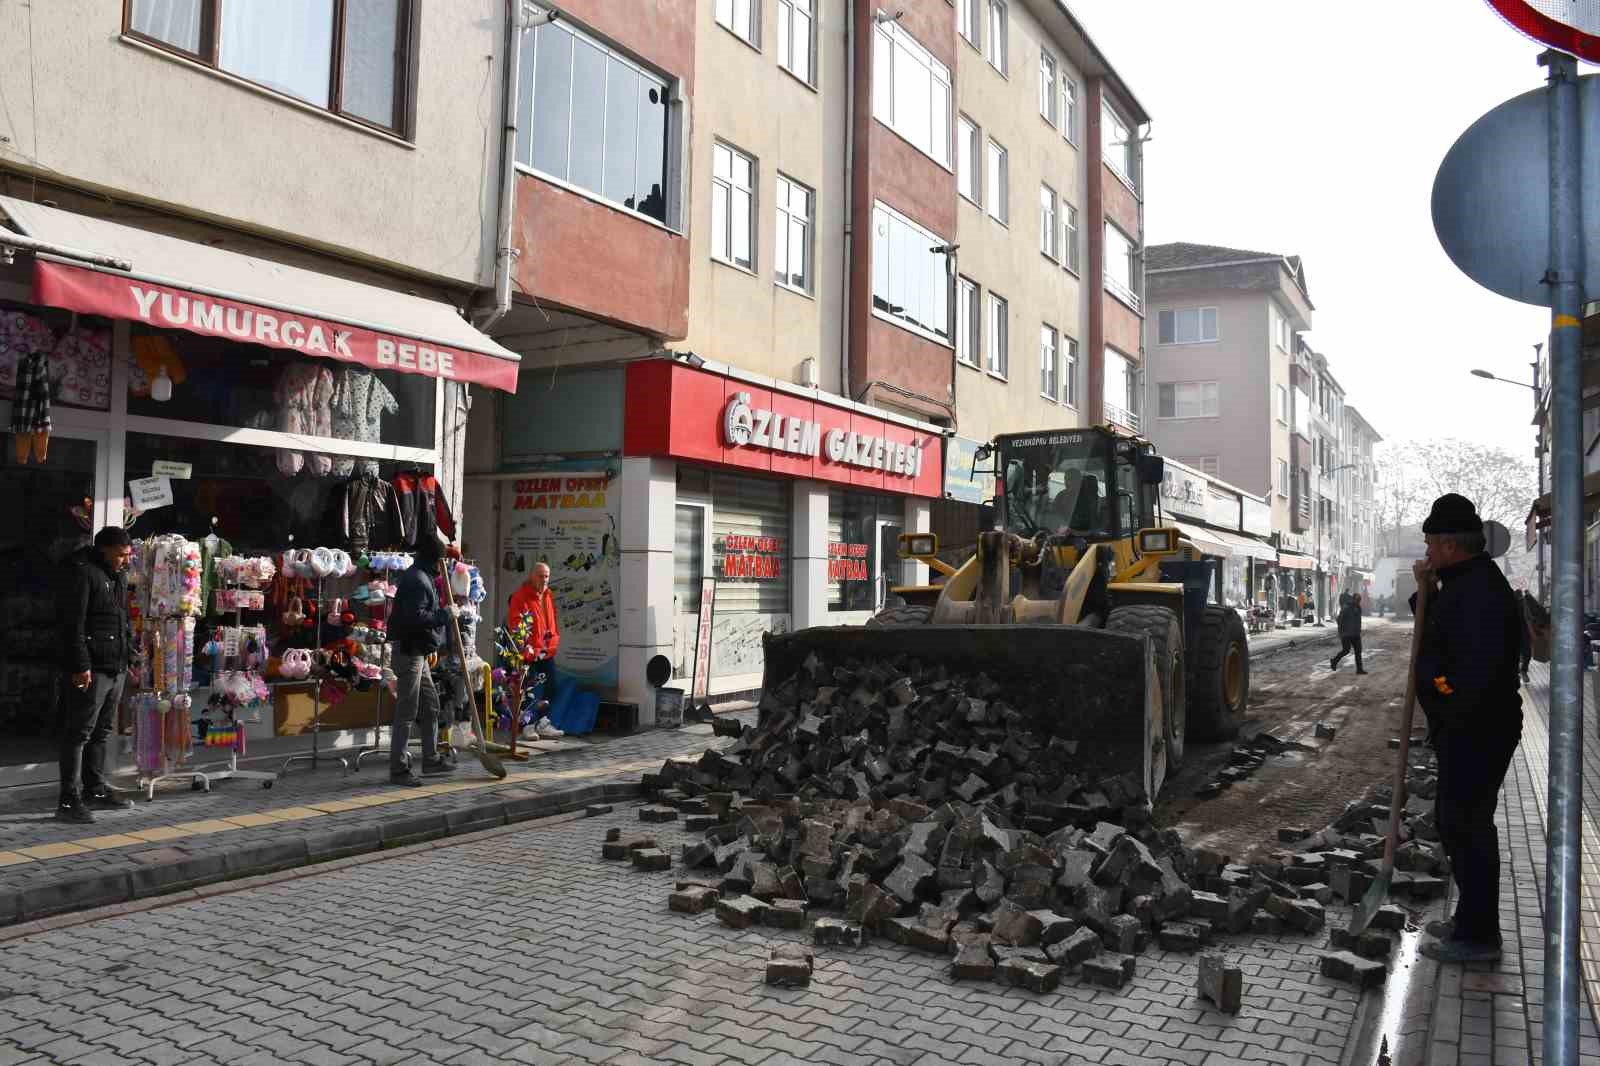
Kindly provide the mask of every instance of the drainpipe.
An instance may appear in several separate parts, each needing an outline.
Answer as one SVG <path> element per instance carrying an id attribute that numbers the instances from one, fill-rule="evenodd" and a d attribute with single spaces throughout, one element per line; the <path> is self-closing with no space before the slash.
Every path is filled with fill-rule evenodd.
<path id="1" fill-rule="evenodd" d="M 514 200 L 516 183 L 517 97 L 520 85 L 520 59 L 522 34 L 525 30 L 555 21 L 560 13 L 552 9 L 523 19 L 522 0 L 506 0 L 506 50 L 505 79 L 502 102 L 503 118 L 501 161 L 493 305 L 476 324 L 480 330 L 486 331 L 509 312 L 512 301 L 512 268 L 518 254 L 513 245 Z"/>
<path id="2" fill-rule="evenodd" d="M 851 316 L 851 300 L 853 225 L 854 152 L 856 75 L 855 70 L 854 37 L 855 0 L 846 0 L 845 43 L 847 88 L 844 157 L 844 212 L 840 363 L 841 377 L 839 394 L 850 396 L 850 367 L 849 344 Z"/>

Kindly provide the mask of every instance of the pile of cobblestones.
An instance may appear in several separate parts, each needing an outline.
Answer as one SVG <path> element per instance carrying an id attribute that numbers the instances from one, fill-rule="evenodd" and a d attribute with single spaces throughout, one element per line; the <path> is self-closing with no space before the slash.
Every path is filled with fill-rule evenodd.
<path id="1" fill-rule="evenodd" d="M 657 805 L 641 809 L 641 821 L 677 821 L 706 838 L 685 847 L 671 909 L 695 914 L 713 907 L 726 925 L 810 928 L 817 945 L 858 945 L 870 934 L 949 958 L 956 979 L 991 979 L 1048 992 L 1069 972 L 1106 987 L 1120 987 L 1135 975 L 1136 957 L 1154 943 L 1167 951 L 1198 952 L 1228 933 L 1322 930 L 1333 878 L 1363 863 L 1367 852 L 1302 847 L 1249 867 L 1214 852 L 1186 847 L 1176 832 L 1152 825 L 1147 803 L 1133 775 L 1100 773 L 1089 737 L 1082 744 L 1053 732 L 1051 707 L 1008 705 L 1004 687 L 984 675 L 953 675 L 904 661 L 831 667 L 812 656 L 797 676 L 765 693 L 758 726 L 718 718 L 715 730 L 738 740 L 694 759 L 670 760 L 642 783 Z M 1238 969 L 1213 956 L 1198 968 L 1200 991 L 1224 1009 L 1238 1010 L 1242 987 Z M 649 837 L 613 832 L 604 854 L 647 868 L 668 868 L 670 857 Z M 773 958 L 768 980 L 788 984 L 809 981 L 811 963 L 790 953 Z M 1328 829 L 1299 842 L 1334 845 Z"/>

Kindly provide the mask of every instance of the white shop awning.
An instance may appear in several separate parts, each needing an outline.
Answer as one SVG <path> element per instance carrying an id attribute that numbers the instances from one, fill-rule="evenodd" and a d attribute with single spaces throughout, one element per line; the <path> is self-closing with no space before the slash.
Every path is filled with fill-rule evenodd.
<path id="1" fill-rule="evenodd" d="M 1231 546 L 1235 556 L 1255 559 L 1268 562 L 1277 562 L 1278 553 L 1271 545 L 1247 534 L 1231 531 L 1213 530 L 1212 534 Z"/>
<path id="2" fill-rule="evenodd" d="M 1233 554 L 1233 547 L 1222 540 L 1216 532 L 1203 527 L 1181 522 L 1169 520 L 1167 524 L 1175 526 L 1185 538 L 1193 542 L 1203 554 L 1225 558 Z"/>
<path id="3" fill-rule="evenodd" d="M 449 304 L 8 197 L 0 197 L 0 209 L 15 231 L 38 242 L 128 262 L 129 270 L 36 250 L 34 262 L 34 299 L 40 304 L 269 347 L 382 369 L 481 384 L 511 392 L 516 391 L 519 357 L 472 326 Z"/>

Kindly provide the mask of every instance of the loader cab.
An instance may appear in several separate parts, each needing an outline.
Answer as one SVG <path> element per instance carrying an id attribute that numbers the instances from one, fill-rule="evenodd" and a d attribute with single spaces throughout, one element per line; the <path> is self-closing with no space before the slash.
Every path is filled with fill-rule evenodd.
<path id="1" fill-rule="evenodd" d="M 1002 529 L 1029 539 L 1041 532 L 1056 534 L 1069 533 L 1090 542 L 1123 539 L 1156 524 L 1156 493 L 1162 477 L 1162 461 L 1150 443 L 1117 435 L 1103 428 L 1000 436 L 994 444 L 999 485 L 997 518 Z"/>

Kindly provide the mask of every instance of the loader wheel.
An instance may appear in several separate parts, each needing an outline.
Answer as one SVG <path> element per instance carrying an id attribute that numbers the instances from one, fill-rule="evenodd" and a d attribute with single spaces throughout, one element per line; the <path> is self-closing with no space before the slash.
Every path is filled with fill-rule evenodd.
<path id="1" fill-rule="evenodd" d="M 1197 738 L 1208 740 L 1227 740 L 1237 733 L 1248 702 L 1250 671 L 1248 642 L 1244 626 L 1235 610 L 1214 605 L 1204 608 L 1191 661 L 1190 708 Z"/>
<path id="2" fill-rule="evenodd" d="M 1150 640 L 1162 693 L 1163 720 L 1160 732 L 1163 742 L 1159 753 L 1152 752 L 1152 790 L 1150 798 L 1153 803 L 1166 775 L 1181 766 L 1184 757 L 1187 713 L 1187 673 L 1184 661 L 1182 632 L 1177 615 L 1168 608 L 1150 605 L 1131 605 L 1113 608 L 1109 613 L 1105 627 L 1108 631 L 1147 635 Z"/>
<path id="3" fill-rule="evenodd" d="M 888 625 L 915 625 L 928 623 L 933 610 L 928 606 L 900 604 L 902 605 L 887 607 L 866 621 L 865 626 L 872 627 Z"/>

